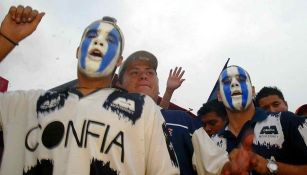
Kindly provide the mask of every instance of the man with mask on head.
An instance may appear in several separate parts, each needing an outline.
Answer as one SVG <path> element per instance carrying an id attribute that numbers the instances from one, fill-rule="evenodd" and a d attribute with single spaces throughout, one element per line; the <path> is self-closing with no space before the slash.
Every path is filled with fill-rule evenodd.
<path id="1" fill-rule="evenodd" d="M 261 109 L 254 106 L 252 99 L 254 95 L 254 91 L 249 74 L 242 68 L 238 66 L 228 66 L 221 74 L 219 78 L 219 91 L 218 96 L 219 100 L 223 102 L 226 107 L 227 114 L 229 122 L 223 130 L 213 137 L 213 139 L 220 147 L 229 152 L 234 151 L 230 154 L 230 158 L 240 156 L 240 151 L 236 151 L 241 145 L 246 136 L 250 136 L 251 132 L 254 137 L 251 146 L 243 146 L 243 149 L 251 153 L 252 157 L 250 160 L 250 170 L 256 174 L 306 174 L 307 168 L 307 120 L 303 118 L 296 116 L 292 113 L 288 112 L 274 113 L 268 113 Z"/>
<path id="2" fill-rule="evenodd" d="M 171 156 L 171 150 L 167 145 L 162 126 L 164 121 L 159 109 L 152 100 L 147 97 L 136 94 L 129 94 L 118 89 L 110 88 L 114 72 L 122 60 L 122 54 L 124 42 L 122 33 L 114 18 L 104 16 L 103 20 L 98 20 L 89 25 L 84 31 L 80 44 L 77 50 L 78 66 L 78 82 L 76 87 L 59 91 L 51 91 L 35 90 L 0 93 L 0 110 L 1 128 L 4 132 L 4 154 L 0 174 L 18 175 L 22 174 L 29 175 L 53 175 L 118 174 L 136 174 L 140 175 L 147 174 L 151 175 L 162 174 L 179 174 L 178 163 Z M 19 7 L 11 7 L 10 11 L 1 24 L 1 32 L 8 38 L 18 38 L 22 39 L 34 31 L 36 26 L 32 27 L 33 31 L 25 33 L 19 31 L 12 33 L 13 29 L 23 30 L 24 25 L 17 22 L 15 16 L 27 17 L 30 7 L 17 6 Z M 33 25 L 39 24 L 30 22 L 25 25 Z"/>

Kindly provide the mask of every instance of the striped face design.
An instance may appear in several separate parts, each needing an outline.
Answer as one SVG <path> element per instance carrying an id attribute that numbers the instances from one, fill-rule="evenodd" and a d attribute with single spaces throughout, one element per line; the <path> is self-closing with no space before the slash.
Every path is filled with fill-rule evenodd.
<path id="1" fill-rule="evenodd" d="M 228 108 L 232 110 L 242 111 L 248 107 L 252 100 L 252 85 L 249 77 L 247 72 L 242 68 L 237 66 L 231 66 L 227 68 L 226 68 L 221 74 L 219 78 L 219 84 L 220 92 L 224 105 Z"/>
<path id="2" fill-rule="evenodd" d="M 99 20 L 92 23 L 85 31 L 82 38 L 79 49 L 78 56 L 79 60 L 78 65 L 79 70 L 89 77 L 104 77 L 110 75 L 113 71 L 116 65 L 118 59 L 120 55 L 121 41 L 121 36 L 119 32 L 112 24 Z"/>

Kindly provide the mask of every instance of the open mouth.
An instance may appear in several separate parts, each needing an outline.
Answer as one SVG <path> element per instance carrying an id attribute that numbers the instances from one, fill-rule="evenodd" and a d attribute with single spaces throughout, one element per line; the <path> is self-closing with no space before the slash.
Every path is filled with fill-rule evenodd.
<path id="1" fill-rule="evenodd" d="M 90 55 L 93 57 L 101 59 L 103 57 L 103 53 L 98 49 L 93 49 L 92 51 L 91 49 Z"/>
<path id="2" fill-rule="evenodd" d="M 234 91 L 232 94 L 232 96 L 241 96 L 243 94 L 239 91 Z"/>

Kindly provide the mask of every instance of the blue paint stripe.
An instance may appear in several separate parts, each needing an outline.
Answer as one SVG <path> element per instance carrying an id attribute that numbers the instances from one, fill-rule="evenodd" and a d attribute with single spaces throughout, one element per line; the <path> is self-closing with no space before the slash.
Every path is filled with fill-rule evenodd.
<path id="1" fill-rule="evenodd" d="M 234 107 L 232 101 L 231 95 L 230 84 L 228 85 L 224 85 L 223 88 L 224 94 L 226 98 L 227 102 L 232 109 L 234 109 Z M 228 74 L 227 69 L 223 71 L 222 76 L 222 80 L 228 77 Z"/>
<path id="2" fill-rule="evenodd" d="M 248 90 L 246 81 L 241 81 L 238 83 L 240 83 L 242 94 L 242 104 L 243 108 L 245 108 L 247 104 L 248 96 L 249 92 Z M 239 76 L 240 75 L 245 75 L 246 79 L 247 78 L 247 74 L 246 73 L 241 67 L 237 67 L 238 69 Z"/>
<path id="3" fill-rule="evenodd" d="M 116 41 L 114 42 L 116 43 L 112 43 L 108 42 L 108 49 L 106 53 L 103 58 L 103 62 L 102 63 L 97 71 L 98 72 L 100 72 L 106 69 L 109 65 L 113 59 L 116 54 L 116 52 L 119 46 L 119 40 L 120 36 L 118 31 L 115 28 L 111 31 L 110 31 L 109 35 L 111 35 L 115 36 Z"/>
<path id="4" fill-rule="evenodd" d="M 92 38 L 88 38 L 85 33 L 84 39 L 81 46 L 81 57 L 80 64 L 83 69 L 85 69 L 86 65 L 86 58 L 88 53 L 88 49 L 90 44 L 92 40 Z M 88 29 L 92 29 L 97 30 L 99 26 L 101 23 L 98 21 L 94 23 L 89 26 Z"/>

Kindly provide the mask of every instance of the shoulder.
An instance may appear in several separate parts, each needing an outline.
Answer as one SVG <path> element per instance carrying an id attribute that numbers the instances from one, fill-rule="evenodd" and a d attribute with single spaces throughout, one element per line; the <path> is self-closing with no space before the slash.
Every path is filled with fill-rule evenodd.
<path id="1" fill-rule="evenodd" d="M 154 115 L 155 112 L 158 111 L 157 106 L 153 100 L 150 97 L 143 95 L 135 93 L 129 93 L 125 91 L 117 90 L 113 90 L 107 97 L 103 104 L 104 109 L 110 110 L 117 113 L 118 115 L 125 116 L 131 119 L 134 123 L 139 119 L 140 119 L 142 115 L 150 117 L 150 116 Z"/>

